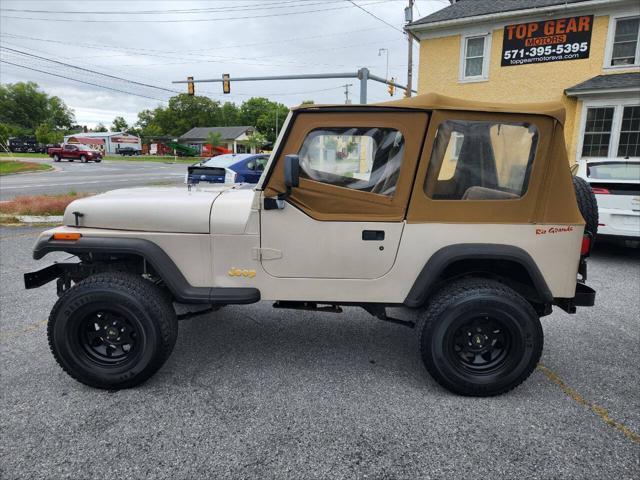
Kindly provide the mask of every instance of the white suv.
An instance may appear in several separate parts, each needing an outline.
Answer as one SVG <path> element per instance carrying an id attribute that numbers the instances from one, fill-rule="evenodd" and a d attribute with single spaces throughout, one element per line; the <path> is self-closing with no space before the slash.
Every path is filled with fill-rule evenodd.
<path id="1" fill-rule="evenodd" d="M 614 160 L 601 159 L 580 162 L 575 175 L 588 181 L 597 200 L 599 216 L 598 236 L 619 237 L 625 239 L 640 240 L 640 160 Z"/>

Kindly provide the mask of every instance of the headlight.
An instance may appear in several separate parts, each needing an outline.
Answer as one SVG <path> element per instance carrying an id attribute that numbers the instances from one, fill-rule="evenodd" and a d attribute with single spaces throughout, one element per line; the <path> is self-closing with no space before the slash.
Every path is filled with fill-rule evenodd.
<path id="1" fill-rule="evenodd" d="M 229 169 L 225 169 L 225 183 L 235 183 L 237 175 L 235 171 Z"/>

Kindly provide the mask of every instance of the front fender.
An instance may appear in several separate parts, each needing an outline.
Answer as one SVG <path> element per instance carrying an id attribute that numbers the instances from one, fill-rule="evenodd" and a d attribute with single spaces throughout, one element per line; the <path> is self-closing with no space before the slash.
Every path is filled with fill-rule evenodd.
<path id="1" fill-rule="evenodd" d="M 34 248 L 33 259 L 40 259 L 52 251 L 63 251 L 73 255 L 82 256 L 93 254 L 122 255 L 138 255 L 147 262 L 164 282 L 177 301 L 181 303 L 231 304 L 246 304 L 260 301 L 260 290 L 253 288 L 245 288 L 195 287 L 190 284 L 166 252 L 156 244 L 146 239 L 130 238 L 98 237 L 100 236 L 83 237 L 75 241 L 53 240 L 52 231 L 48 231 L 40 236 Z"/>

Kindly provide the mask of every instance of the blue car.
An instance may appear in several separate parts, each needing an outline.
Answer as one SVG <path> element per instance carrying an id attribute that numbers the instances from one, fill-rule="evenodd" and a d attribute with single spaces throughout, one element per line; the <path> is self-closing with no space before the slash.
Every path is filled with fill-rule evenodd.
<path id="1" fill-rule="evenodd" d="M 196 184 L 201 182 L 216 183 L 257 183 L 269 159 L 269 155 L 261 154 L 223 154 L 188 167 L 188 171 L 186 181 L 190 184 Z"/>

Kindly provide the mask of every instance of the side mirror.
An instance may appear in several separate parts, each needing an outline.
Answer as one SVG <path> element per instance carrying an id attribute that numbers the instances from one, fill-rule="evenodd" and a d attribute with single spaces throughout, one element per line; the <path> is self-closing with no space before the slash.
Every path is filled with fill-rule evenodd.
<path id="1" fill-rule="evenodd" d="M 299 155 L 285 155 L 284 172 L 284 179 L 287 189 L 288 193 L 292 187 L 299 187 L 299 172 L 300 168 L 299 163 Z"/>

